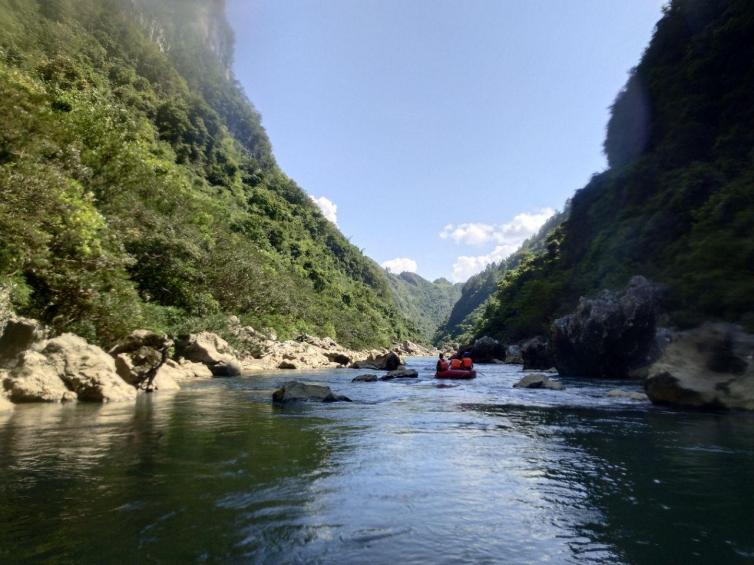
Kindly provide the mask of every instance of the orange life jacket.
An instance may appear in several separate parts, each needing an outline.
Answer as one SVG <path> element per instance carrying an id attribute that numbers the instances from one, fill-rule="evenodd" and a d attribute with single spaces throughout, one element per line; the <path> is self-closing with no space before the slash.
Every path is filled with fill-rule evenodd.
<path id="1" fill-rule="evenodd" d="M 450 367 L 452 369 L 460 369 L 462 364 L 460 359 L 455 358 L 451 360 Z"/>
<path id="2" fill-rule="evenodd" d="M 464 357 L 462 361 L 462 366 L 464 369 L 471 370 L 473 366 L 473 362 L 471 358 L 469 357 Z"/>

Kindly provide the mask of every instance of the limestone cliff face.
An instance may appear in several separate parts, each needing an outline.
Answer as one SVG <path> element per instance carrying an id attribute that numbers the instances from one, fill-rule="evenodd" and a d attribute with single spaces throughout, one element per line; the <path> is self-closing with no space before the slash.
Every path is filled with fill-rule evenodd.
<path id="1" fill-rule="evenodd" d="M 178 47 L 199 43 L 215 55 L 230 73 L 233 56 L 234 38 L 232 29 L 227 21 L 225 9 L 225 0 L 123 0 L 128 10 L 132 12 L 145 31 L 146 35 L 159 47 L 162 52 L 169 53 Z"/>

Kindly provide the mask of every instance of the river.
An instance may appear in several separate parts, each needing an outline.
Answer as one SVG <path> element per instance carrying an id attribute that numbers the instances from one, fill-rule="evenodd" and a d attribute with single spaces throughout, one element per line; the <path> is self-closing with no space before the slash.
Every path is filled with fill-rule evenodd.
<path id="1" fill-rule="evenodd" d="M 138 562 L 365 563 L 754 563 L 754 418 L 751 414 L 679 412 L 605 397 L 610 388 L 639 389 L 635 383 L 565 380 L 566 391 L 512 389 L 521 372 L 516 366 L 484 366 L 476 381 L 440 383 L 432 379 L 432 359 L 411 359 L 408 366 L 420 370 L 420 379 L 401 382 L 351 383 L 355 370 L 307 371 L 192 383 L 176 393 L 143 394 L 135 405 L 20 405 L 10 416 L 0 416 L 0 562 L 52 561 L 62 563 Z M 289 379 L 325 382 L 355 402 L 274 407 L 269 400 L 274 387 Z"/>

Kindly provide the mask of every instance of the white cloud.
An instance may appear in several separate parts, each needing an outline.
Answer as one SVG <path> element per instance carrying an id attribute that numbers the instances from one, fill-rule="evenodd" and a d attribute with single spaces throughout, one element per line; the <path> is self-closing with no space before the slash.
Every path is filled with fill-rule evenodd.
<path id="1" fill-rule="evenodd" d="M 325 218 L 337 225 L 337 205 L 327 198 L 323 196 L 318 198 L 311 195 L 309 195 L 310 199 L 317 204 Z"/>
<path id="2" fill-rule="evenodd" d="M 445 226 L 438 236 L 442 239 L 449 239 L 459 244 L 478 246 L 493 242 L 499 245 L 519 245 L 530 236 L 536 233 L 543 224 L 556 212 L 552 209 L 546 208 L 533 213 L 522 213 L 515 216 L 510 222 L 496 225 L 480 223 L 449 224 Z"/>
<path id="3" fill-rule="evenodd" d="M 537 233 L 542 226 L 556 211 L 548 208 L 532 213 L 522 213 L 515 216 L 512 221 L 504 224 L 494 225 L 475 223 L 455 225 L 446 225 L 440 233 L 441 239 L 450 239 L 457 243 L 479 246 L 488 243 L 496 243 L 495 247 L 487 254 L 472 256 L 459 256 L 453 265 L 451 277 L 454 282 L 463 282 L 473 275 L 481 271 L 490 264 L 498 262 L 506 258 L 516 251 L 526 239 Z"/>
<path id="4" fill-rule="evenodd" d="M 411 259 L 403 257 L 405 258 L 397 258 L 383 262 L 381 266 L 391 272 L 397 274 L 404 272 L 416 273 L 417 269 L 417 262 Z"/>

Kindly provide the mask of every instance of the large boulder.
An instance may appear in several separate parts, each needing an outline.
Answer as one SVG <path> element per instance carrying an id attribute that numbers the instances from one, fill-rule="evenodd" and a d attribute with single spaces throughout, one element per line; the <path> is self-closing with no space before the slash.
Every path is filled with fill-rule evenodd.
<path id="1" fill-rule="evenodd" d="M 359 375 L 351 380 L 353 381 L 351 382 L 375 382 L 379 380 L 378 376 L 374 374 L 362 374 L 364 375 Z"/>
<path id="2" fill-rule="evenodd" d="M 291 381 L 286 383 L 280 388 L 275 391 L 272 396 L 274 402 L 281 404 L 290 402 L 305 401 L 333 402 L 338 401 L 350 401 L 350 399 L 344 396 L 334 394 L 328 386 L 319 384 L 309 383 L 303 383 L 296 381 Z"/>
<path id="3" fill-rule="evenodd" d="M 381 377 L 380 380 L 384 381 L 388 380 L 392 380 L 398 378 L 418 378 L 418 371 L 411 369 L 398 369 L 396 370 L 390 371 Z"/>
<path id="4" fill-rule="evenodd" d="M 541 336 L 537 336 L 522 343 L 520 347 L 521 352 L 521 356 L 525 370 L 543 370 L 550 369 L 554 364 L 551 348 L 547 339 Z"/>
<path id="5" fill-rule="evenodd" d="M 575 312 L 553 322 L 551 340 L 556 368 L 561 375 L 626 378 L 637 368 L 651 364 L 655 334 L 660 288 L 643 277 L 637 276 L 631 279 L 627 287 L 619 292 L 605 291 L 592 298 L 581 298 Z"/>
<path id="6" fill-rule="evenodd" d="M 504 360 L 506 355 L 505 347 L 496 340 L 488 336 L 484 336 L 477 339 L 472 345 L 459 349 L 458 353 L 461 355 L 468 351 L 474 363 L 478 363 L 482 364 L 489 363 L 493 363 L 497 360 Z"/>
<path id="7" fill-rule="evenodd" d="M 149 375 L 163 366 L 166 361 L 167 350 L 174 344 L 165 334 L 159 334 L 145 330 L 136 330 L 113 347 L 109 352 L 114 358 L 117 373 L 128 383 L 143 389 L 158 390 L 174 389 L 178 386 L 172 379 L 168 379 L 165 372 L 162 378 L 157 379 L 157 373 L 149 384 Z"/>
<path id="8" fill-rule="evenodd" d="M 514 364 L 523 364 L 524 362 L 522 354 L 521 346 L 517 345 L 511 345 L 506 348 L 505 363 Z"/>
<path id="9" fill-rule="evenodd" d="M 56 402 L 79 399 L 83 401 L 108 402 L 131 400 L 136 397 L 136 390 L 122 379 L 116 372 L 113 358 L 98 347 L 87 343 L 84 339 L 72 334 L 64 334 L 53 339 L 41 343 L 37 349 L 24 352 L 16 366 L 5 380 L 4 387 L 10 398 L 16 402 L 29 402 L 33 401 Z"/>
<path id="10" fill-rule="evenodd" d="M 182 357 L 192 362 L 203 363 L 211 370 L 214 376 L 237 376 L 241 374 L 242 367 L 229 344 L 218 335 L 208 332 L 199 332 L 201 333 L 181 336 L 175 341 L 176 357 Z"/>
<path id="11" fill-rule="evenodd" d="M 0 366 L 4 366 L 10 368 L 14 365 L 19 355 L 24 351 L 32 347 L 33 344 L 44 339 L 45 335 L 45 331 L 40 323 L 36 320 L 25 318 L 12 318 L 6 322 L 0 337 Z"/>
<path id="12" fill-rule="evenodd" d="M 195 363 L 182 359 L 178 361 L 168 359 L 165 364 L 160 367 L 155 378 L 155 381 L 164 377 L 168 377 L 177 383 L 198 378 L 212 378 L 212 373 L 206 365 L 199 363 Z"/>
<path id="13" fill-rule="evenodd" d="M 650 376 L 645 380 L 645 389 L 650 400 L 657 404 L 704 408 L 754 409 L 754 336 L 743 332 L 740 327 L 726 324 L 707 324 L 696 329 L 675 334 L 665 348 L 661 356 L 649 369 Z"/>
<path id="14" fill-rule="evenodd" d="M 645 393 L 636 391 L 629 391 L 618 389 L 613 389 L 607 392 L 606 396 L 610 398 L 614 398 L 630 400 L 639 401 L 648 401 L 648 397 Z"/>
<path id="15" fill-rule="evenodd" d="M 403 363 L 399 356 L 394 352 L 391 351 L 381 355 L 371 355 L 365 360 L 355 362 L 351 367 L 353 368 L 362 369 L 385 370 L 390 371 L 398 369 L 403 366 Z"/>
<path id="16" fill-rule="evenodd" d="M 44 355 L 37 351 L 27 350 L 20 357 L 18 366 L 4 378 L 3 387 L 9 399 L 16 403 L 31 402 L 61 402 L 77 400 L 77 395 L 67 387 L 61 378 L 57 370 Z"/>
<path id="17" fill-rule="evenodd" d="M 531 374 L 525 376 L 513 385 L 514 388 L 546 389 L 553 390 L 564 390 L 565 386 L 561 382 L 553 380 L 542 374 Z"/>

